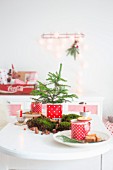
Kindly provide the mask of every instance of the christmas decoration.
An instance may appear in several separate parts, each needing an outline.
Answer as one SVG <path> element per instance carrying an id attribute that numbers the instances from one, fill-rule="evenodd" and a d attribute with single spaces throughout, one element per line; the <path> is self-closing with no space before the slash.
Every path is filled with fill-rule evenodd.
<path id="1" fill-rule="evenodd" d="M 68 89 L 66 88 L 70 86 L 67 85 L 63 83 L 68 81 L 66 80 L 61 77 L 62 65 L 61 63 L 60 66 L 59 72 L 53 73 L 49 72 L 48 74 L 47 83 L 45 84 L 39 81 L 38 82 L 37 89 L 32 91 L 32 93 L 30 94 L 37 96 L 37 98 L 33 98 L 35 101 L 39 103 L 39 102 L 43 103 L 50 104 L 50 103 L 55 104 L 55 105 L 47 105 L 47 116 L 50 118 L 58 118 L 58 119 L 62 117 L 62 107 L 61 103 L 66 102 L 70 102 L 70 99 L 77 98 L 77 95 L 75 94 L 68 94 Z M 56 105 L 57 104 L 55 103 L 60 104 L 59 105 Z"/>
<path id="2" fill-rule="evenodd" d="M 52 33 L 44 34 L 41 35 L 41 39 L 39 41 L 40 45 L 42 46 L 51 53 L 52 53 L 53 56 L 59 57 L 63 55 L 63 52 L 67 51 L 68 55 L 70 54 L 70 55 L 74 56 L 74 59 L 76 59 L 76 56 L 79 52 L 79 48 L 81 40 L 84 38 L 84 34 L 82 33 L 63 33 L 61 34 L 57 32 L 56 33 Z M 73 43 L 72 47 L 69 48 L 70 44 L 71 44 Z"/>
<path id="3" fill-rule="evenodd" d="M 75 60 L 78 53 L 79 55 L 79 46 L 78 45 L 79 41 L 75 40 L 71 47 L 67 49 L 67 55 L 70 55 L 74 57 Z"/>
<path id="4" fill-rule="evenodd" d="M 36 82 L 38 82 L 37 87 L 37 89 L 32 91 L 31 94 L 35 96 L 37 96 L 37 98 L 33 98 L 36 102 L 40 102 L 44 104 L 45 103 L 57 103 L 70 102 L 70 98 L 72 100 L 73 98 L 77 98 L 79 97 L 75 94 L 68 94 L 68 89 L 66 88 L 71 87 L 67 85 L 60 82 L 67 82 L 67 80 L 66 80 L 61 77 L 62 65 L 61 63 L 60 66 L 59 72 L 53 73 L 49 72 L 48 74 L 47 83 L 43 83 L 39 81 Z"/>

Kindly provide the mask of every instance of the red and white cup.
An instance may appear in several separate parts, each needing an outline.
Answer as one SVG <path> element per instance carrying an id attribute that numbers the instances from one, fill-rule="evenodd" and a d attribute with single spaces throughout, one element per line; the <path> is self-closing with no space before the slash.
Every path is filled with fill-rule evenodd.
<path id="1" fill-rule="evenodd" d="M 32 102 L 31 105 L 31 111 L 35 113 L 41 114 L 42 112 L 42 103 L 37 103 L 39 102 L 35 103 L 37 102 Z"/>
<path id="2" fill-rule="evenodd" d="M 71 138 L 73 138 L 79 140 L 84 140 L 86 136 L 90 130 L 90 122 L 88 121 L 82 122 L 75 120 L 77 119 L 72 119 L 74 120 L 71 120 Z"/>

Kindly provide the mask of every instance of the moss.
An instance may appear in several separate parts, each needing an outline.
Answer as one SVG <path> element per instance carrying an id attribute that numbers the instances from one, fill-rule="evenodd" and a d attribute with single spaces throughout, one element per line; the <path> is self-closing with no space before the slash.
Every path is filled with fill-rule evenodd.
<path id="1" fill-rule="evenodd" d="M 79 117 L 79 115 L 73 114 L 69 114 L 67 115 L 63 115 L 63 116 L 60 123 L 56 122 L 51 122 L 49 118 L 42 116 L 37 118 L 31 119 L 27 121 L 27 124 L 29 128 L 34 127 L 39 127 L 37 128 L 41 131 L 47 130 L 51 132 L 54 130 L 52 129 L 56 129 L 58 131 L 69 130 L 70 128 L 71 122 L 70 124 L 71 119 L 75 119 Z"/>
<path id="2" fill-rule="evenodd" d="M 67 115 L 63 115 L 62 118 L 62 122 L 69 122 L 73 119 L 76 119 L 81 116 L 77 115 L 78 114 L 69 114 Z"/>
<path id="3" fill-rule="evenodd" d="M 37 123 L 36 124 L 36 119 L 30 119 L 25 123 L 27 124 L 29 128 L 36 127 Z"/>
<path id="4" fill-rule="evenodd" d="M 55 122 L 51 122 L 50 120 L 45 118 L 46 119 L 42 118 L 37 118 L 36 122 L 38 129 L 44 131 L 44 130 L 48 130 L 51 131 L 55 128 L 56 124 Z"/>
<path id="5" fill-rule="evenodd" d="M 49 118 L 39 117 L 40 118 L 31 119 L 26 122 L 26 124 L 27 124 L 29 128 L 34 127 L 38 127 L 38 129 L 42 131 L 47 130 L 51 131 L 55 128 L 56 124 L 55 122 L 51 122 Z"/>
<path id="6" fill-rule="evenodd" d="M 58 127 L 57 129 L 58 131 L 69 130 L 70 128 L 71 123 L 69 122 L 61 122 Z"/>

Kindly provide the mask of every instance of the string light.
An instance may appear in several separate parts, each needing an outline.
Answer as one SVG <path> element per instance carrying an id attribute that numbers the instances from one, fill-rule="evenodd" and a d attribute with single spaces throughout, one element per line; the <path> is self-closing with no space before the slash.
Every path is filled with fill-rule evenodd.
<path id="1" fill-rule="evenodd" d="M 53 43 L 53 39 L 47 39 L 47 43 L 52 44 Z"/>
<path id="2" fill-rule="evenodd" d="M 49 50 L 52 50 L 52 46 L 49 44 L 45 47 Z"/>
<path id="3" fill-rule="evenodd" d="M 76 91 L 76 92 L 78 95 L 82 95 L 83 91 L 83 89 L 79 86 Z"/>
<path id="4" fill-rule="evenodd" d="M 40 39 L 39 42 L 40 45 L 44 45 L 44 42 L 46 42 L 42 39 Z"/>
<path id="5" fill-rule="evenodd" d="M 73 46 L 72 45 L 75 41 L 75 39 L 78 43 L 76 43 L 76 48 L 78 48 L 79 47 L 79 39 L 83 39 L 84 35 L 83 33 L 64 33 L 60 34 L 57 32 L 53 33 L 43 34 L 42 33 L 41 38 L 39 41 L 40 45 L 41 45 L 47 49 L 49 51 L 51 51 L 54 56 L 57 56 L 56 52 L 57 54 L 58 52 L 60 56 L 60 52 L 62 56 L 62 53 L 63 49 L 65 52 L 69 46 Z M 54 55 L 53 53 L 54 51 Z"/>
<path id="6" fill-rule="evenodd" d="M 83 69 L 86 69 L 88 67 L 88 63 L 86 61 L 82 60 L 81 59 L 80 64 Z"/>
<path id="7" fill-rule="evenodd" d="M 85 44 L 83 48 L 85 49 L 83 50 L 88 50 L 88 48 L 89 48 L 87 44 Z"/>
<path id="8" fill-rule="evenodd" d="M 76 48 L 79 48 L 80 46 L 80 51 L 87 49 L 88 47 L 87 45 L 83 45 L 83 39 L 85 35 L 82 33 L 63 33 L 61 34 L 57 32 L 54 33 L 42 34 L 40 39 L 39 42 L 43 47 L 47 47 L 45 48 L 52 53 L 52 55 L 57 57 L 57 59 L 58 57 L 59 59 L 62 54 L 64 50 L 65 52 L 70 45 L 71 48 L 73 44 L 76 40 Z M 79 62 L 79 68 L 77 76 L 78 75 L 76 82 L 76 91 L 78 95 L 81 95 L 83 92 L 83 69 L 87 68 L 88 67 L 88 63 L 82 59 L 82 56 L 80 52 L 79 53 L 78 55 L 77 53 L 77 58 Z M 81 43 L 81 47 L 80 45 Z"/>

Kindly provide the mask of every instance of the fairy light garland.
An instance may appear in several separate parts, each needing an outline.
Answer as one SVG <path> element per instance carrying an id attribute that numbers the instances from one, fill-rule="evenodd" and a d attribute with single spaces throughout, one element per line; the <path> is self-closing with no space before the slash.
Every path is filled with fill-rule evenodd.
<path id="1" fill-rule="evenodd" d="M 69 55 L 70 55 L 74 57 L 75 60 L 78 53 L 79 55 L 79 48 L 81 39 L 83 39 L 85 35 L 82 33 L 67 33 L 59 34 L 57 31 L 56 33 L 52 33 L 44 34 L 41 35 L 41 40 L 40 38 L 39 43 L 47 49 L 47 50 L 52 52 L 54 54 L 52 55 L 58 56 L 58 53 L 60 57 L 62 53 L 64 51 L 66 51 L 68 56 Z"/>
<path id="2" fill-rule="evenodd" d="M 73 59 L 76 60 L 76 58 L 79 62 L 79 69 L 77 74 L 76 91 L 77 93 L 81 95 L 83 92 L 83 86 L 82 88 L 83 82 L 83 71 L 87 66 L 85 65 L 89 65 L 81 57 L 81 42 L 84 40 L 82 39 L 86 36 L 82 33 L 65 33 L 59 34 L 57 31 L 56 33 L 52 33 L 42 34 L 40 39 L 39 41 L 40 45 L 44 47 L 49 51 L 55 56 L 59 58 L 65 50 L 67 56 L 71 56 L 75 58 Z"/>

